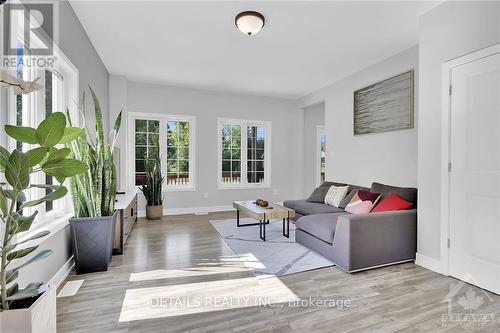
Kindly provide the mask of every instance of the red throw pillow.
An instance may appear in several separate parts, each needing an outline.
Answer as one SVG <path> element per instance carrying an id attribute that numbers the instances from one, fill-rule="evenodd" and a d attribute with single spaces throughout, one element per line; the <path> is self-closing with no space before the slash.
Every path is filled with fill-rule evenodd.
<path id="1" fill-rule="evenodd" d="M 413 203 L 407 201 L 401 198 L 398 194 L 394 193 L 392 193 L 392 194 L 380 202 L 371 212 L 379 212 L 388 211 L 405 210 L 411 208 L 413 205 Z"/>

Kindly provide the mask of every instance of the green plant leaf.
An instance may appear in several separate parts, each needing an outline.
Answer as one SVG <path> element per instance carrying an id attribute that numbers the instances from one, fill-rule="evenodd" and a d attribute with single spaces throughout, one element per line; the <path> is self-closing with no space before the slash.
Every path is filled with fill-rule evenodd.
<path id="1" fill-rule="evenodd" d="M 83 132 L 80 138 L 76 142 L 72 142 L 70 146 L 72 150 L 74 158 L 83 161 L 88 165 L 89 171 L 74 176 L 69 179 L 75 213 L 76 217 L 86 217 L 105 216 L 113 214 L 115 201 L 116 187 L 116 170 L 113 164 L 112 149 L 123 115 L 118 115 L 113 128 L 109 136 L 109 142 L 112 144 L 106 144 L 103 132 L 103 118 L 98 99 L 94 91 L 90 88 L 93 102 L 96 136 L 89 135 L 87 127 L 83 124 Z M 78 107 L 83 119 L 85 119 L 85 92 Z"/>
<path id="2" fill-rule="evenodd" d="M 17 243 L 12 245 L 11 246 L 10 250 L 14 249 L 17 246 L 24 243 L 37 239 L 42 238 L 50 234 L 50 232 L 51 231 L 45 230 L 36 234 Z"/>
<path id="3" fill-rule="evenodd" d="M 0 210 L 2 213 L 4 217 L 8 215 L 9 211 L 8 212 L 7 202 L 7 198 L 3 188 L 0 187 Z"/>
<path id="4" fill-rule="evenodd" d="M 67 127 L 64 129 L 64 133 L 62 138 L 59 143 L 64 144 L 70 143 L 76 139 L 81 136 L 83 130 L 77 127 Z"/>
<path id="5" fill-rule="evenodd" d="M 5 125 L 5 132 L 11 137 L 17 141 L 30 144 L 35 144 L 38 142 L 36 136 L 36 131 L 34 128 L 30 127 L 15 126 L 9 125 Z"/>
<path id="6" fill-rule="evenodd" d="M 40 293 L 38 290 L 42 284 L 44 283 L 41 282 L 37 283 L 31 283 L 23 289 L 19 291 L 8 297 L 7 298 L 8 301 L 12 301 L 24 299 L 38 296 Z"/>
<path id="7" fill-rule="evenodd" d="M 19 190 L 27 188 L 29 184 L 29 178 L 30 164 L 27 155 L 21 152 L 16 149 L 12 153 L 9 158 L 9 163 L 6 167 L 5 174 L 6 179 L 11 186 L 15 189 Z"/>
<path id="8" fill-rule="evenodd" d="M 30 168 L 40 163 L 44 158 L 47 154 L 47 149 L 44 147 L 39 147 L 30 150 L 26 152 L 27 157 L 28 156 Z"/>
<path id="9" fill-rule="evenodd" d="M 52 161 L 65 159 L 71 152 L 71 149 L 67 148 L 65 148 L 57 149 L 53 148 L 53 151 L 51 151 L 48 157 L 48 161 Z"/>
<path id="10" fill-rule="evenodd" d="M 11 252 L 7 255 L 7 260 L 11 261 L 15 259 L 21 258 L 29 254 L 38 248 L 38 244 L 37 246 L 34 246 L 18 250 Z"/>
<path id="11" fill-rule="evenodd" d="M 66 108 L 66 112 L 65 115 L 66 113 L 67 122 L 69 126 L 69 127 L 73 127 L 73 124 L 71 116 L 69 109 L 70 108 Z"/>
<path id="12" fill-rule="evenodd" d="M 20 214 L 16 213 L 12 216 L 13 222 L 11 225 L 11 229 L 8 233 L 15 234 L 27 231 L 30 229 L 31 225 L 38 213 L 38 211 L 35 211 L 32 215 L 28 216 L 18 215 Z"/>
<path id="13" fill-rule="evenodd" d="M 102 114 L 99 101 L 96 94 L 95 93 L 91 86 L 89 84 L 89 87 L 93 101 L 94 105 L 95 124 L 96 128 L 96 142 L 101 144 L 104 144 L 103 123 Z"/>
<path id="14" fill-rule="evenodd" d="M 22 209 L 35 206 L 48 201 L 53 201 L 59 199 L 63 197 L 67 194 L 67 188 L 63 186 L 59 186 L 57 189 L 50 193 L 40 199 L 35 200 L 26 202 L 21 205 L 19 209 Z"/>
<path id="15" fill-rule="evenodd" d="M 7 271 L 6 272 L 6 276 L 10 276 L 14 274 L 22 268 L 27 266 L 35 262 L 45 258 L 52 254 L 52 250 L 47 249 L 39 252 L 31 258 L 22 264 L 14 268 Z"/>
<path id="16" fill-rule="evenodd" d="M 19 274 L 19 271 L 15 270 L 17 271 L 15 271 L 8 275 L 6 275 L 6 284 L 8 284 L 15 280 L 15 278 L 16 280 Z"/>
<path id="17" fill-rule="evenodd" d="M 111 133 L 110 134 L 111 144 L 111 148 L 110 149 L 112 153 L 114 150 L 115 145 L 118 138 L 119 130 L 121 126 L 122 112 L 121 110 L 115 121 L 114 127 Z"/>
<path id="18" fill-rule="evenodd" d="M 60 187 L 60 185 L 56 185 L 40 184 L 32 184 L 31 183 L 30 188 L 40 188 L 44 189 L 55 190 Z"/>
<path id="19" fill-rule="evenodd" d="M 0 146 L 0 172 L 4 172 L 7 164 L 8 164 L 8 160 L 10 156 L 10 154 L 7 149 L 3 148 L 5 147 Z"/>
<path id="20" fill-rule="evenodd" d="M 11 199 L 9 200 L 14 200 L 17 202 L 21 202 L 21 203 L 26 201 L 26 196 L 24 192 L 19 192 L 19 193 L 16 199 L 14 196 L 14 194 L 12 190 L 6 190 L 8 189 L 4 190 L 5 193 L 7 198 Z"/>
<path id="21" fill-rule="evenodd" d="M 59 143 L 62 138 L 64 134 L 64 130 L 66 125 L 66 118 L 64 114 L 60 112 L 56 112 L 51 114 L 43 121 L 40 124 L 36 130 L 36 137 L 37 141 L 40 146 L 47 147 L 52 147 Z"/>
<path id="22" fill-rule="evenodd" d="M 17 283 L 13 284 L 12 286 L 7 289 L 7 295 L 8 297 L 11 296 L 19 291 L 19 288 Z"/>
<path id="23" fill-rule="evenodd" d="M 53 176 L 59 179 L 61 178 L 65 178 L 73 176 L 87 171 L 88 167 L 86 163 L 75 159 L 62 159 L 64 160 L 49 161 L 45 163 L 42 167 L 42 171 L 51 176 Z"/>

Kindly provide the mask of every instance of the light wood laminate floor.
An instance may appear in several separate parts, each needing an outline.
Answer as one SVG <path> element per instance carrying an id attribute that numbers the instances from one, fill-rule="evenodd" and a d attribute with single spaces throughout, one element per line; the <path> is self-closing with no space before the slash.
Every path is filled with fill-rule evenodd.
<path id="1" fill-rule="evenodd" d="M 84 283 L 76 295 L 57 299 L 58 332 L 302 332 L 466 332 L 462 326 L 442 328 L 442 315 L 448 313 L 447 295 L 458 280 L 438 274 L 409 263 L 352 274 L 348 274 L 335 267 L 288 275 L 263 282 L 256 279 L 237 259 L 208 221 L 234 217 L 234 213 L 225 212 L 199 216 L 189 215 L 163 217 L 160 221 L 139 220 L 132 232 L 122 256 L 114 256 L 109 271 L 83 275 L 70 274 L 66 281 L 85 279 Z M 194 313 L 169 313 L 167 308 L 155 307 L 155 296 L 195 293 L 196 287 L 200 294 L 216 296 L 221 293 L 292 296 L 304 299 L 350 300 L 350 307 L 339 308 L 319 306 L 311 307 L 289 306 L 287 302 L 277 306 L 244 306 L 221 310 L 208 307 Z M 494 315 L 494 324 L 482 331 L 500 332 L 500 297 L 465 283 L 452 300 L 453 312 L 489 314 Z M 458 303 L 459 297 L 467 297 L 467 293 L 483 300 L 478 309 L 465 311 Z"/>

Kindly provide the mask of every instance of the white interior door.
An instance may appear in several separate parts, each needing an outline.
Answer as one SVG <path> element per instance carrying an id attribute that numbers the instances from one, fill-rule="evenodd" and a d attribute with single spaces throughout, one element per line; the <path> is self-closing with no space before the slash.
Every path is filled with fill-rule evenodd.
<path id="1" fill-rule="evenodd" d="M 451 136 L 450 157 L 451 161 L 450 184 L 450 235 L 449 269 L 450 275 L 477 285 L 482 288 L 500 294 L 500 54 L 498 53 L 452 68 L 451 73 L 452 92 L 451 99 Z"/>

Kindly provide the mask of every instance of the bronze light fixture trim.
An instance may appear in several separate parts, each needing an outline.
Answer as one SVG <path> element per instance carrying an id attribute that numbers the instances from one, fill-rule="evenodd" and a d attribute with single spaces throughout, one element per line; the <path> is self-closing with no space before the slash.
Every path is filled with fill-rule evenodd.
<path id="1" fill-rule="evenodd" d="M 260 13 L 255 11 L 245 11 L 238 14 L 235 18 L 235 25 L 240 31 L 246 35 L 251 36 L 259 32 L 263 28 L 265 24 L 265 20 L 264 16 Z"/>

